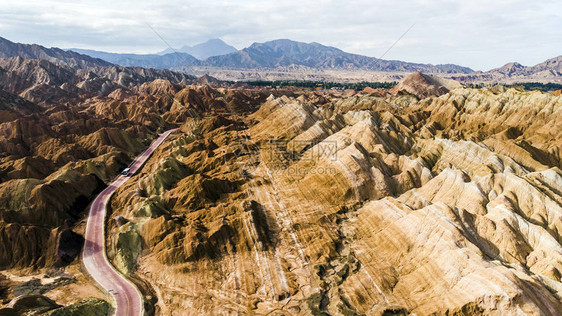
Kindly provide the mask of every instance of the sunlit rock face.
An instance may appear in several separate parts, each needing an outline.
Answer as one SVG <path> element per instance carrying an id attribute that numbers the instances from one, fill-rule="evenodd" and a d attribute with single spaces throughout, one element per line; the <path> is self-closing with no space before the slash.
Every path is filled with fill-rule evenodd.
<path id="1" fill-rule="evenodd" d="M 252 114 L 226 110 L 219 97 L 209 95 L 212 100 L 199 103 L 201 108 L 217 106 L 222 114 L 198 119 L 187 118 L 180 131 L 158 149 L 143 170 L 117 191 L 110 205 L 114 215 L 128 219 L 123 226 L 110 219 L 109 255 L 123 272 L 133 274 L 150 284 L 157 310 L 163 315 L 190 314 L 362 315 L 401 314 L 436 315 L 558 315 L 562 309 L 562 236 L 562 183 L 561 158 L 562 136 L 562 98 L 549 93 L 522 92 L 511 89 L 469 89 L 449 87 L 447 93 L 441 89 L 420 101 L 412 91 L 391 96 L 358 95 L 344 96 L 304 94 L 298 97 L 270 97 L 249 110 Z M 193 100 L 192 91 L 181 91 L 183 100 Z"/>

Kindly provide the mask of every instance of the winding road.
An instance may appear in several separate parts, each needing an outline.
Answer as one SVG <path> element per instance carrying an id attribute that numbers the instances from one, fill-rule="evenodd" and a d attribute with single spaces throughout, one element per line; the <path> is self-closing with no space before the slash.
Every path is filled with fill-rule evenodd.
<path id="1" fill-rule="evenodd" d="M 105 247 L 105 225 L 106 207 L 113 193 L 124 183 L 130 178 L 127 176 L 121 175 L 97 196 L 91 205 L 85 233 L 85 244 L 82 255 L 83 262 L 86 269 L 96 282 L 112 296 L 115 306 L 115 315 L 122 316 L 139 316 L 143 315 L 143 302 L 141 294 L 134 284 L 127 279 L 114 268 L 107 258 Z M 149 148 L 137 157 L 130 166 L 129 174 L 135 174 L 147 160 L 159 145 L 173 132 L 178 129 L 173 129 L 163 133 L 151 144 Z"/>

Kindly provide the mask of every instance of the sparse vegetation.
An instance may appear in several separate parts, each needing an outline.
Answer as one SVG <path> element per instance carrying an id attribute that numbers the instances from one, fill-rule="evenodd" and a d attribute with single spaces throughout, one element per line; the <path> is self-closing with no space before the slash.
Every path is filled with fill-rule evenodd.
<path id="1" fill-rule="evenodd" d="M 558 90 L 562 89 L 562 84 L 552 83 L 528 82 L 523 83 L 503 84 L 504 87 L 509 88 L 514 88 L 518 89 L 522 91 L 532 91 L 536 90 L 546 92 Z M 472 83 L 468 83 L 464 85 L 469 88 L 479 88 L 477 89 L 491 87 L 497 85 L 497 84 Z"/>
<path id="2" fill-rule="evenodd" d="M 333 82 L 317 81 L 295 80 L 286 80 L 264 81 L 253 81 L 243 82 L 251 86 L 266 87 L 279 88 L 292 87 L 314 89 L 318 88 L 321 89 L 347 89 L 362 90 L 367 87 L 374 88 L 382 88 L 389 89 L 395 86 L 398 82 L 369 82 L 343 83 Z M 233 84 L 236 82 L 228 82 Z"/>

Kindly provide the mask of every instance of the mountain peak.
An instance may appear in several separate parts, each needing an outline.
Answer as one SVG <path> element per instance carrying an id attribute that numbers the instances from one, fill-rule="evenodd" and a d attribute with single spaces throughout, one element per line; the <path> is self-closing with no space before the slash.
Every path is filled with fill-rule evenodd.
<path id="1" fill-rule="evenodd" d="M 501 67 L 501 68 L 508 69 L 518 69 L 526 67 L 517 62 L 510 62 Z"/>
<path id="2" fill-rule="evenodd" d="M 221 39 L 219 38 L 213 38 L 215 39 L 210 39 L 203 43 L 197 45 L 212 44 L 220 44 L 229 45 Z"/>
<path id="3" fill-rule="evenodd" d="M 515 74 L 526 68 L 526 67 L 521 64 L 517 62 L 511 62 L 506 64 L 501 67 L 491 70 L 491 72 L 494 72 L 510 76 L 511 75 Z"/>
<path id="4" fill-rule="evenodd" d="M 205 42 L 197 44 L 193 46 L 184 45 L 176 51 L 190 54 L 200 60 L 204 60 L 210 57 L 228 54 L 238 50 L 234 47 L 229 45 L 222 40 L 218 38 L 213 38 L 215 39 L 210 39 Z M 158 53 L 160 55 L 176 52 L 172 49 L 168 48 L 168 49 Z"/>

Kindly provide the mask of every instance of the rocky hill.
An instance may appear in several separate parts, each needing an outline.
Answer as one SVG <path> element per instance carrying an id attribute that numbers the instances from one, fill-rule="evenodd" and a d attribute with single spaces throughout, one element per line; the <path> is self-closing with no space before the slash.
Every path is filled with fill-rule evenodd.
<path id="1" fill-rule="evenodd" d="M 19 117 L 42 111 L 41 107 L 18 96 L 10 93 L 4 90 L 5 89 L 0 89 L 0 123 L 11 121 Z"/>
<path id="2" fill-rule="evenodd" d="M 389 91 L 391 94 L 406 93 L 411 94 L 421 99 L 433 96 L 440 96 L 447 93 L 453 88 L 457 88 L 461 86 L 457 81 L 444 79 L 438 77 L 420 73 L 419 71 L 403 78 L 398 84 Z"/>

